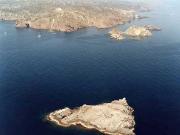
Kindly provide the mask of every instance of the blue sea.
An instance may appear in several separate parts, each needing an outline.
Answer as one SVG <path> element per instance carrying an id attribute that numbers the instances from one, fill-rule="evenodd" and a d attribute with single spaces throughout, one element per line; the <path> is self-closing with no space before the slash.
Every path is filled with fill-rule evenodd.
<path id="1" fill-rule="evenodd" d="M 25 29 L 17 29 L 14 22 L 4 21 L 0 21 L 0 135 L 99 135 L 99 132 L 74 127 L 68 128 L 64 128 L 58 127 L 48 122 L 44 119 L 45 115 L 54 110 L 66 107 L 77 107 L 83 104 L 98 104 L 126 97 L 130 106 L 134 108 L 134 112 L 136 124 L 135 131 L 137 135 L 180 135 L 180 40 L 180 9 L 177 1 L 169 1 L 169 3 L 165 3 L 147 14 L 150 18 L 135 21 L 129 24 L 117 26 L 123 30 L 131 25 L 135 25 L 153 24 L 161 27 L 162 31 L 158 32 L 154 32 L 152 37 L 141 40 L 133 40 L 127 39 L 123 41 L 117 41 L 109 38 L 107 34 L 108 29 L 102 29 L 90 28 L 82 29 L 76 32 L 69 33 L 57 32 L 51 32 L 43 30 Z"/>

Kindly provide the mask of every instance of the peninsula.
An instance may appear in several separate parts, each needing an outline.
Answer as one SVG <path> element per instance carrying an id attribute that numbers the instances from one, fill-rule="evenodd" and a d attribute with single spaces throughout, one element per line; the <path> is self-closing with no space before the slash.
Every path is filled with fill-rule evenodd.
<path id="1" fill-rule="evenodd" d="M 137 14 L 137 10 L 139 10 L 142 8 L 138 4 L 127 2 L 112 0 L 113 1 L 107 0 L 106 1 L 100 0 L 43 0 L 14 0 L 13 2 L 8 0 L 0 0 L 0 20 L 11 20 L 16 21 L 16 27 L 24 27 L 38 29 L 46 29 L 54 31 L 58 31 L 69 32 L 75 31 L 81 28 L 89 27 L 104 28 L 109 28 L 115 26 L 119 24 L 123 24 L 142 17 Z"/>
<path id="2" fill-rule="evenodd" d="M 55 123 L 56 124 L 63 127 L 67 127 L 79 125 L 88 129 L 95 129 L 105 134 L 114 135 L 135 135 L 134 130 L 135 123 L 133 113 L 134 110 L 129 106 L 125 98 L 119 100 L 115 100 L 110 103 L 106 103 L 98 105 L 84 105 L 78 108 L 74 109 L 66 108 L 55 111 L 49 114 L 47 117 L 48 120 Z"/>

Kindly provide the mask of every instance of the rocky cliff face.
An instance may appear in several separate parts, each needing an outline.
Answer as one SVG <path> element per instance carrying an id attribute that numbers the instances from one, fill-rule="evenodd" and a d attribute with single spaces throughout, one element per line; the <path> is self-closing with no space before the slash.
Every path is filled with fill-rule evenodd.
<path id="1" fill-rule="evenodd" d="M 135 123 L 133 114 L 133 110 L 128 104 L 126 100 L 127 99 L 119 99 L 121 100 L 117 100 L 110 102 L 112 103 L 106 103 L 98 105 L 84 105 L 76 109 L 71 109 L 67 108 L 61 109 L 51 113 L 47 116 L 48 120 L 52 121 L 60 126 L 67 127 L 74 125 L 80 125 L 86 128 L 91 129 L 95 129 L 103 133 L 111 135 L 134 135 L 134 129 Z"/>

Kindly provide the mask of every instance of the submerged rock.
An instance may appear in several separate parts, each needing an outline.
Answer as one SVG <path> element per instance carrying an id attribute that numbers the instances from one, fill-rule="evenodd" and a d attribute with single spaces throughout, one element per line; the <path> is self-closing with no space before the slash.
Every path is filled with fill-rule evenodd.
<path id="1" fill-rule="evenodd" d="M 106 103 L 98 105 L 84 105 L 78 108 L 74 109 L 67 108 L 61 109 L 51 113 L 47 116 L 48 120 L 53 122 L 59 125 L 59 126 L 68 127 L 74 125 L 80 125 L 88 129 L 95 129 L 105 134 L 114 135 L 135 135 L 134 130 L 135 123 L 133 114 L 133 110 L 128 104 L 125 98 L 123 99 L 113 101 L 110 103 Z"/>

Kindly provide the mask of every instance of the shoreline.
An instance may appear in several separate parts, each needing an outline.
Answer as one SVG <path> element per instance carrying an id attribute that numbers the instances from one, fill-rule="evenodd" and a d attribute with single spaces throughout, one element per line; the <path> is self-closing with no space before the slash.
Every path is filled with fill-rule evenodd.
<path id="1" fill-rule="evenodd" d="M 139 19 L 134 19 L 130 21 L 116 24 L 111 26 L 104 27 L 104 28 L 93 26 L 88 26 L 82 27 L 72 31 L 64 31 L 53 29 L 44 28 L 40 29 L 42 28 L 27 27 L 20 27 L 16 26 L 16 20 L 1 19 L 0 18 L 0 22 L 9 22 L 13 23 L 15 28 L 20 29 L 30 29 L 42 31 L 41 30 L 43 31 L 54 32 L 70 33 L 76 32 L 80 30 L 85 29 L 93 28 L 99 30 L 105 30 L 112 29 L 112 28 L 120 26 L 125 25 L 132 22 L 136 20 L 137 20 Z"/>
<path id="2" fill-rule="evenodd" d="M 113 135 L 116 133 L 107 132 L 104 130 L 100 130 L 97 128 L 89 126 L 79 121 L 72 123 L 70 124 L 72 125 L 65 125 L 61 123 L 57 120 L 53 118 L 50 116 L 46 116 L 46 120 L 47 120 L 56 125 L 57 126 L 59 126 L 65 128 L 71 127 L 75 127 L 79 126 L 79 128 L 82 128 L 86 130 L 96 130 L 94 131 L 98 132 L 108 135 Z M 123 134 L 117 134 L 120 135 L 125 135 Z"/>
<path id="3" fill-rule="evenodd" d="M 113 29 L 115 27 L 117 27 L 125 25 L 129 23 L 130 22 L 122 24 L 117 24 L 117 25 L 105 28 L 100 28 L 93 26 L 86 27 L 80 28 L 79 29 L 75 31 L 68 32 L 64 31 L 66 32 L 62 31 L 55 30 L 45 29 L 39 29 L 28 27 L 30 28 L 24 27 L 16 27 L 16 20 L 1 20 L 0 18 L 0 22 L 8 22 L 13 23 L 14 27 L 14 28 L 19 29 L 31 29 L 37 31 L 43 31 L 41 32 L 45 31 L 46 32 L 51 32 L 49 33 L 53 32 L 57 33 L 55 32 L 60 33 L 72 33 L 77 32 L 81 30 L 90 29 L 102 30 L 106 30 Z M 132 20 L 131 22 L 133 22 Z"/>

